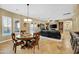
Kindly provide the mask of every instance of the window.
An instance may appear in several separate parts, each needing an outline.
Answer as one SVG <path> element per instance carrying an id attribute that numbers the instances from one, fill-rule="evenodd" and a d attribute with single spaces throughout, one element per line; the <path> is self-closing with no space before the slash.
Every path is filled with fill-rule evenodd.
<path id="1" fill-rule="evenodd" d="M 20 19 L 18 19 L 14 18 L 14 24 L 13 22 L 14 27 L 15 28 L 13 28 L 15 33 L 17 34 L 20 33 Z"/>
<path id="2" fill-rule="evenodd" d="M 7 35 L 11 35 L 12 31 L 11 21 L 11 17 L 3 16 L 2 17 L 2 35 L 6 36 Z"/>
<path id="3" fill-rule="evenodd" d="M 33 33 L 34 32 L 33 23 L 30 23 L 30 33 Z"/>

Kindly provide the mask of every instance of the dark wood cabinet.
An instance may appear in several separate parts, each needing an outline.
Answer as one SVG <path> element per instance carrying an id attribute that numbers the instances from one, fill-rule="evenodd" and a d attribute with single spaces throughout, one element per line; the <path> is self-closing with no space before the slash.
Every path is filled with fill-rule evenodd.
<path id="1" fill-rule="evenodd" d="M 59 22 L 59 31 L 62 32 L 63 32 L 63 22 Z"/>

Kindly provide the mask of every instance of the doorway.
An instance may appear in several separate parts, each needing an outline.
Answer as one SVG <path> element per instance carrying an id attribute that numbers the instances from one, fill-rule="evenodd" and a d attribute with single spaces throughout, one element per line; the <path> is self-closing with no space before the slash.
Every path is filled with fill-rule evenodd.
<path id="1" fill-rule="evenodd" d="M 63 30 L 63 22 L 59 22 L 59 30 L 62 34 Z"/>

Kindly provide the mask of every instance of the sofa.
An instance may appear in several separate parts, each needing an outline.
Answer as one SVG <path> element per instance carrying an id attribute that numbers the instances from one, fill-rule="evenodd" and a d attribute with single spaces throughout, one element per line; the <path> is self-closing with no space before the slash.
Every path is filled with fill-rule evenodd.
<path id="1" fill-rule="evenodd" d="M 59 31 L 55 30 L 42 30 L 40 31 L 41 35 L 42 36 L 43 36 L 51 38 L 61 39 L 61 35 Z"/>

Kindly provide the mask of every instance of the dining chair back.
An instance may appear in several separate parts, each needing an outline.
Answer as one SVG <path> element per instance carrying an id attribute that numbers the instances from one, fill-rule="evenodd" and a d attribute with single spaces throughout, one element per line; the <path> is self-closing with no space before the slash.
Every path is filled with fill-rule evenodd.
<path id="1" fill-rule="evenodd" d="M 24 42 L 22 41 L 18 41 L 16 38 L 16 37 L 15 33 L 12 33 L 11 36 L 12 36 L 13 44 L 13 49 L 16 54 L 17 45 L 18 46 L 24 44 Z"/>
<path id="2" fill-rule="evenodd" d="M 12 39 L 15 40 L 15 33 L 12 33 Z"/>
<path id="3" fill-rule="evenodd" d="M 35 40 L 34 45 L 36 46 L 37 44 L 39 50 L 39 45 L 40 33 L 38 32 L 36 33 L 34 33 L 33 36 Z"/>
<path id="4" fill-rule="evenodd" d="M 70 32 L 71 39 L 70 40 L 73 51 L 74 50 L 76 42 L 76 34 L 72 32 Z"/>

